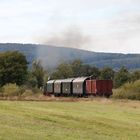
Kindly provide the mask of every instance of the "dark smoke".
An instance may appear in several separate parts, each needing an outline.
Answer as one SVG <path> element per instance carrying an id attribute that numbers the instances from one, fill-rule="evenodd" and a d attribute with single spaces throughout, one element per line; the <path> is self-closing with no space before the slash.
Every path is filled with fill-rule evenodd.
<path id="1" fill-rule="evenodd" d="M 84 34 L 80 28 L 76 27 L 70 27 L 68 29 L 58 33 L 52 33 L 49 35 L 40 39 L 42 44 L 47 44 L 38 48 L 38 59 L 40 59 L 45 67 L 46 66 L 54 67 L 63 62 L 65 62 L 66 59 L 67 60 L 72 59 L 69 52 L 66 51 L 69 51 L 65 48 L 73 48 L 82 49 L 86 49 L 86 48 L 89 44 L 90 46 L 91 40 L 90 36 Z M 57 47 L 62 47 L 61 49 Z M 77 58 L 78 60 L 78 55 Z M 65 58 L 65 60 L 63 59 Z"/>
<path id="2" fill-rule="evenodd" d="M 86 49 L 86 45 L 87 47 L 91 42 L 91 37 L 89 35 L 85 35 L 81 29 L 75 26 L 71 26 L 73 27 L 70 27 L 67 29 L 61 32 L 57 33 L 53 33 L 48 36 L 45 39 L 44 37 L 43 43 L 52 45 L 56 46 L 60 46 L 72 48 Z"/>

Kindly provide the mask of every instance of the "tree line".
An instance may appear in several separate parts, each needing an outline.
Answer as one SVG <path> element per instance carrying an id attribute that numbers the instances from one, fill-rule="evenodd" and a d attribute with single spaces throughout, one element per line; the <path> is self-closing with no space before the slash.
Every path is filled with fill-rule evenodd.
<path id="1" fill-rule="evenodd" d="M 41 63 L 41 61 L 34 61 L 30 70 L 28 67 L 28 63 L 25 56 L 21 53 L 17 51 L 13 51 L 15 52 L 8 52 L 0 53 L 0 88 L 8 83 L 15 83 L 20 86 L 25 85 L 30 88 L 31 87 L 35 87 L 39 88 L 43 87 L 43 84 L 49 79 L 59 79 L 75 77 L 87 76 L 91 76 L 96 79 L 112 79 L 114 82 L 114 87 L 117 88 L 127 82 L 133 82 L 139 79 L 140 79 L 140 70 L 132 72 L 128 71 L 126 67 L 122 66 L 118 71 L 116 71 L 109 67 L 105 67 L 101 69 L 100 69 L 95 66 L 90 66 L 92 65 L 85 64 L 80 60 L 75 60 L 71 62 L 68 62 L 62 63 L 55 68 L 54 70 L 48 71 L 44 69 Z"/>
<path id="2" fill-rule="evenodd" d="M 128 71 L 128 69 L 127 68 L 123 66 L 118 70 L 116 71 L 111 68 L 106 66 L 106 67 L 100 69 L 94 66 L 89 65 L 85 64 L 80 60 L 74 60 L 73 62 L 69 63 L 63 63 L 58 66 L 54 72 L 50 74 L 51 79 L 59 79 L 75 77 L 87 76 L 91 76 L 96 79 L 100 79 L 111 80 L 109 79 L 113 80 L 114 84 L 114 87 L 117 88 L 124 84 L 124 83 L 129 82 L 133 82 L 139 79 L 140 79 L 140 70 L 132 72 Z"/>

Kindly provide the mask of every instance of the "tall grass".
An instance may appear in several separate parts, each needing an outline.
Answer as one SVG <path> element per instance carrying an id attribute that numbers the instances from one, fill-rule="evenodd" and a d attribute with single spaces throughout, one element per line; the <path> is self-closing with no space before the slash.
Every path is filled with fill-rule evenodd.
<path id="1" fill-rule="evenodd" d="M 123 99 L 127 99 L 140 100 L 140 80 L 137 80 L 137 81 L 129 83 L 124 84 L 124 85 L 119 88 L 115 90 L 114 91 L 112 97 L 114 98 Z"/>

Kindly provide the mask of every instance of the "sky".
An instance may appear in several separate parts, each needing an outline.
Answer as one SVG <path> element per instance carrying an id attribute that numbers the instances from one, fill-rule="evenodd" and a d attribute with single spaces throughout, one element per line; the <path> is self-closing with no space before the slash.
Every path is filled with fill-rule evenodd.
<path id="1" fill-rule="evenodd" d="M 99 52 L 132 53 L 140 53 L 140 0 L 0 0 L 0 43 L 25 43 L 48 44 L 52 45 L 70 47 L 82 49 Z"/>

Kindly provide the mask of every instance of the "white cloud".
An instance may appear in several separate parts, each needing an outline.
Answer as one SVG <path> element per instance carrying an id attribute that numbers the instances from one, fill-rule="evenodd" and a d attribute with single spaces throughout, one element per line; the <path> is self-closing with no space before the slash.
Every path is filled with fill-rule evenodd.
<path id="1" fill-rule="evenodd" d="M 87 49 L 95 51 L 118 52 L 140 52 L 140 40 L 139 42 L 140 34 L 140 8 L 140 0 L 78 0 L 32 0 L 0 0 L 0 32 L 1 30 L 0 38 L 0 42 L 28 42 L 37 43 L 41 40 L 35 39 L 41 36 L 44 38 L 49 38 L 56 33 L 55 37 L 59 35 L 62 37 L 65 32 L 69 31 L 69 27 L 72 27 L 73 25 L 78 26 L 79 30 L 81 29 L 82 37 L 90 36 L 90 41 L 92 38 L 92 43 L 90 42 L 81 46 L 83 49 Z M 62 41 L 58 41 L 55 43 L 59 42 L 58 45 L 67 45 Z"/>
<path id="2" fill-rule="evenodd" d="M 99 25 L 101 24 L 96 24 L 94 28 L 98 29 L 101 28 L 102 32 L 100 31 L 101 32 L 97 35 L 96 33 L 94 40 L 93 41 L 93 46 L 95 46 L 95 49 L 97 51 L 122 52 L 126 53 L 130 52 L 132 53 L 136 53 L 140 52 L 140 39 L 139 41 L 140 35 L 140 13 L 131 12 L 127 12 L 122 14 L 122 13 L 118 16 L 106 22 L 103 22 L 103 28 Z M 96 48 L 96 45 L 97 46 L 99 47 Z M 94 51 L 94 48 L 93 49 Z"/>

